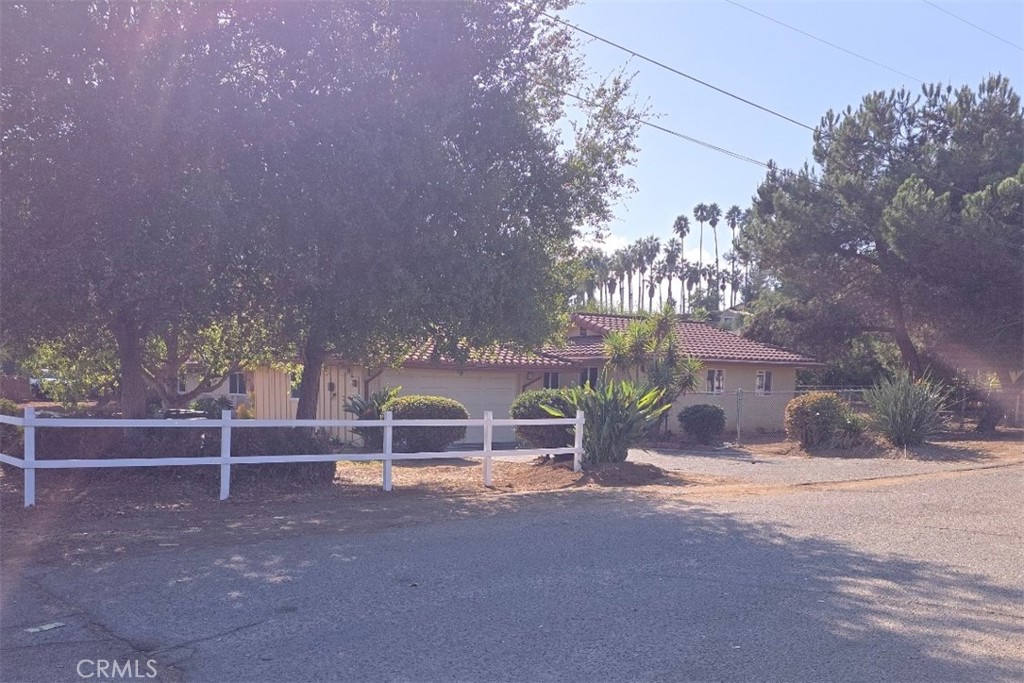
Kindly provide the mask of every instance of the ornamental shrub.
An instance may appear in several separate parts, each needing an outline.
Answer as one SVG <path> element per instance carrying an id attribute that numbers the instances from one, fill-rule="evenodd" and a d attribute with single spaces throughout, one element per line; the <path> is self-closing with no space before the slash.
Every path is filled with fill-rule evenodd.
<path id="1" fill-rule="evenodd" d="M 395 420 L 412 419 L 437 419 L 456 420 L 469 418 L 468 410 L 462 404 L 452 399 L 438 396 L 411 395 L 392 398 L 381 407 L 384 412 L 391 411 Z M 402 427 L 394 429 L 394 447 L 396 452 L 441 452 L 466 436 L 466 426 L 451 426 L 449 427 Z"/>
<path id="2" fill-rule="evenodd" d="M 892 378 L 880 381 L 864 394 L 864 399 L 872 411 L 872 423 L 893 445 L 900 446 L 919 445 L 941 430 L 941 414 L 947 399 L 947 392 L 941 384 L 932 380 L 929 374 L 915 380 L 908 371 L 900 369 Z"/>
<path id="3" fill-rule="evenodd" d="M 698 404 L 684 408 L 676 417 L 685 433 L 703 443 L 710 443 L 718 440 L 724 430 L 726 418 L 724 409 L 716 405 L 706 404 Z"/>
<path id="4" fill-rule="evenodd" d="M 23 428 L 12 425 L 0 424 L 0 452 L 19 458 L 23 456 Z M 23 409 L 11 400 L 0 398 L 0 414 L 15 417 L 23 417 Z M 15 468 L 4 464 L 0 467 L 7 475 L 14 474 Z"/>
<path id="5" fill-rule="evenodd" d="M 555 389 L 545 389 L 525 392 L 516 397 L 510 408 L 510 416 L 514 419 L 551 419 L 551 414 L 543 406 L 549 406 L 570 417 L 575 415 L 575 410 L 562 391 Z M 572 445 L 574 440 L 572 429 L 565 426 L 550 425 L 546 426 L 516 426 L 514 430 L 517 438 L 535 448 L 559 448 Z"/>
<path id="6" fill-rule="evenodd" d="M 204 397 L 196 399 L 189 406 L 191 410 L 204 413 L 205 417 L 209 419 L 220 419 L 223 410 L 232 410 L 234 406 L 230 398 L 224 395 L 215 397 Z"/>
<path id="7" fill-rule="evenodd" d="M 786 406 L 784 424 L 787 437 L 798 441 L 803 448 L 810 449 L 818 446 L 831 444 L 834 437 L 847 421 L 851 411 L 848 403 L 833 392 L 814 391 L 794 398 Z"/>

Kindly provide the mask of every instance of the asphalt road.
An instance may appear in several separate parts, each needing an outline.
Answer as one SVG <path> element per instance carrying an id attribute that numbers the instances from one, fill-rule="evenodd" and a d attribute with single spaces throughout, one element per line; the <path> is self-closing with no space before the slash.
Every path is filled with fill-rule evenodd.
<path id="1" fill-rule="evenodd" d="M 156 659 L 160 679 L 198 681 L 580 681 L 657 680 L 819 681 L 987 681 L 1024 679 L 1024 465 L 1015 465 L 850 488 L 725 497 L 665 498 L 622 492 L 537 495 L 511 513 L 402 527 L 365 535 L 311 536 L 225 548 L 120 558 L 89 568 L 34 568 L 4 588 L 19 598 L 1 605 L 0 680 L 75 681 L 80 660 L 142 660 Z M 23 627 L 57 619 L 66 626 L 30 635 Z"/>

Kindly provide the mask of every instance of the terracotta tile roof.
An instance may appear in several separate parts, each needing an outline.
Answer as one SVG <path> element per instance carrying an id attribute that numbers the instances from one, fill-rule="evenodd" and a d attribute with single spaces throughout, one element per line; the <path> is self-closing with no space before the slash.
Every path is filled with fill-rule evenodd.
<path id="1" fill-rule="evenodd" d="M 547 355 L 551 355 L 574 361 L 582 361 L 596 359 L 601 359 L 605 356 L 603 336 L 596 336 L 570 338 L 565 347 L 544 346 L 541 352 Z"/>
<path id="2" fill-rule="evenodd" d="M 550 369 L 555 370 L 573 367 L 573 363 L 561 358 L 541 353 L 520 352 L 502 345 L 496 345 L 483 349 L 470 350 L 468 359 L 464 362 L 444 357 L 434 357 L 434 341 L 427 341 L 412 350 L 402 363 L 406 367 L 439 367 L 443 366 L 475 368 L 499 368 Z"/>
<path id="3" fill-rule="evenodd" d="M 819 365 L 813 358 L 777 347 L 747 339 L 705 323 L 679 319 L 674 323 L 673 336 L 678 348 L 685 354 L 692 355 L 705 361 L 720 361 L 770 363 L 794 365 Z M 576 314 L 573 319 L 581 328 L 603 334 L 624 329 L 640 316 L 603 314 Z M 596 340 L 598 349 L 594 349 L 594 342 L 589 342 L 580 348 L 599 351 L 600 355 L 589 356 L 595 358 L 605 355 L 600 340 Z M 575 359 L 567 351 L 571 346 L 559 353 Z"/>

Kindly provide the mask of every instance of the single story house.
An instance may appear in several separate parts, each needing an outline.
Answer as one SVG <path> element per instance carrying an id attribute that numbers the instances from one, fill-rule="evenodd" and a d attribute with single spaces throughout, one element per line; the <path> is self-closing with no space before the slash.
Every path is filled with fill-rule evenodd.
<path id="1" fill-rule="evenodd" d="M 710 324 L 679 318 L 674 322 L 672 336 L 677 352 L 699 358 L 704 365 L 703 380 L 696 393 L 683 394 L 675 400 L 669 415 L 669 429 L 678 430 L 677 413 L 686 406 L 705 403 L 719 405 L 724 409 L 727 417 L 726 430 L 735 430 L 737 413 L 737 390 L 742 390 L 741 405 L 742 422 L 744 430 L 778 431 L 782 429 L 785 406 L 796 393 L 796 369 L 819 366 L 819 362 L 809 357 L 780 348 L 744 338 Z M 573 316 L 573 325 L 565 347 L 556 351 L 560 356 L 577 366 L 580 377 L 595 377 L 607 361 L 603 338 L 611 332 L 625 330 L 639 316 L 619 314 L 578 314 Z"/>
<path id="2" fill-rule="evenodd" d="M 402 386 L 402 394 L 429 394 L 449 397 L 463 403 L 473 418 L 479 418 L 488 410 L 500 419 L 508 416 L 510 405 L 518 394 L 532 389 L 566 387 L 596 378 L 607 361 L 603 338 L 612 331 L 624 329 L 640 316 L 620 314 L 574 314 L 564 347 L 545 347 L 529 354 L 500 346 L 472 353 L 465 363 L 435 357 L 430 343 L 420 346 L 396 368 L 371 369 L 339 359 L 330 359 L 324 366 L 317 412 L 320 419 L 353 419 L 343 408 L 350 396 L 367 395 L 386 386 Z M 737 388 L 745 391 L 742 412 L 744 429 L 781 430 L 785 405 L 795 392 L 797 368 L 820 365 L 815 360 L 799 354 L 743 338 L 712 325 L 680 318 L 674 323 L 673 338 L 679 352 L 702 359 L 706 379 L 699 393 L 683 395 L 676 401 L 670 416 L 670 428 L 678 429 L 675 414 L 684 406 L 700 403 L 715 403 L 726 409 L 728 430 L 735 426 Z M 293 419 L 298 402 L 293 379 L 284 371 L 263 367 L 242 373 L 225 384 L 221 392 L 252 405 L 259 419 Z M 495 441 L 513 441 L 512 428 L 495 428 Z M 466 441 L 481 442 L 482 428 L 469 428 Z M 350 437 L 346 429 L 337 435 Z"/>

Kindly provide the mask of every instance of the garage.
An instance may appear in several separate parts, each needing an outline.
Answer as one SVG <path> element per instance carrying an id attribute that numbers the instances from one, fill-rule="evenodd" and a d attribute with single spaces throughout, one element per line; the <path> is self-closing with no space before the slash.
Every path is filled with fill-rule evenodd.
<path id="1" fill-rule="evenodd" d="M 460 373 L 451 370 L 429 369 L 403 369 L 388 369 L 373 382 L 373 390 L 385 385 L 402 387 L 401 395 L 432 395 L 448 397 L 463 404 L 472 418 L 482 418 L 485 411 L 492 411 L 496 419 L 508 419 L 511 404 L 518 393 L 518 372 L 514 370 L 505 371 L 487 370 L 466 370 Z M 514 442 L 513 429 L 508 427 L 499 427 L 494 430 L 494 442 Z M 466 442 L 481 443 L 483 439 L 481 427 L 467 428 Z"/>

